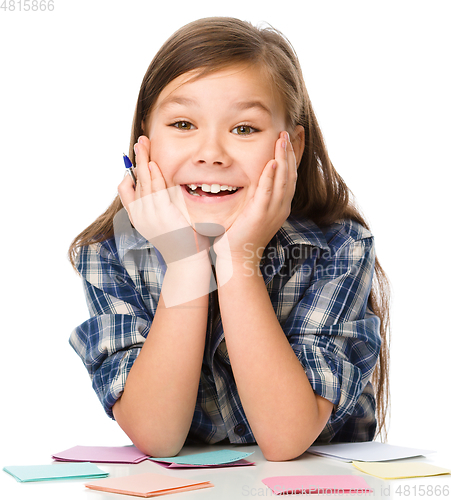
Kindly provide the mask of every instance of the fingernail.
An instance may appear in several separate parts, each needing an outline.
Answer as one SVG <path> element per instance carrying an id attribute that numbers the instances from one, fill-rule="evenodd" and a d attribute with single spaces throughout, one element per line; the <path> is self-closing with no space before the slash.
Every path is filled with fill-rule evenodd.
<path id="1" fill-rule="evenodd" d="M 137 140 L 137 141 L 139 144 L 143 136 L 140 136 Z"/>
<path id="2" fill-rule="evenodd" d="M 281 144 L 282 147 L 286 152 L 287 144 L 286 140 L 283 140 Z"/>

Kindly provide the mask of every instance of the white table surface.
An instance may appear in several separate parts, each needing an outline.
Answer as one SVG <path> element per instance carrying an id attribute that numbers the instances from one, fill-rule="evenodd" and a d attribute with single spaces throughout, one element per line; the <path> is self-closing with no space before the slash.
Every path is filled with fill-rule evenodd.
<path id="1" fill-rule="evenodd" d="M 273 476 L 294 475 L 331 475 L 350 474 L 363 476 L 374 491 L 363 495 L 312 495 L 312 498 L 368 498 L 375 499 L 432 498 L 451 499 L 451 475 L 385 481 L 358 471 L 351 463 L 321 457 L 306 453 L 297 459 L 286 462 L 267 462 L 257 446 L 220 446 L 223 448 L 255 453 L 247 459 L 256 462 L 255 466 L 234 467 L 210 469 L 191 469 L 171 470 L 147 460 L 139 464 L 121 465 L 97 464 L 101 469 L 109 473 L 111 477 L 139 474 L 149 472 L 196 480 L 208 480 L 214 484 L 213 488 L 171 494 L 168 498 L 192 500 L 201 499 L 210 500 L 276 498 L 275 494 L 262 483 L 262 479 Z M 44 499 L 49 500 L 109 500 L 139 497 L 94 491 L 85 487 L 86 479 L 19 483 L 10 475 L 1 470 L 0 477 L 0 498 L 10 500 Z M 446 468 L 451 468 L 451 450 L 425 456 L 405 460 L 433 463 Z M 216 450 L 215 446 L 190 447 L 183 448 L 181 455 Z M 2 469 L 5 465 L 40 465 L 52 463 L 52 459 L 32 464 L 27 462 L 0 464 Z M 311 495 L 296 495 L 297 498 L 307 498 Z"/>

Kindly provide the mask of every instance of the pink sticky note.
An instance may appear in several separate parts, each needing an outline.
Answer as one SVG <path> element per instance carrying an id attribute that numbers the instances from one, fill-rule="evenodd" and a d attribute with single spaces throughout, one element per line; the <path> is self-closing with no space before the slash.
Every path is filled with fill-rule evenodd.
<path id="1" fill-rule="evenodd" d="M 91 489 L 115 493 L 138 496 L 146 498 L 156 496 L 178 492 L 204 488 L 213 487 L 214 485 L 208 481 L 194 481 L 181 478 L 149 473 L 113 478 L 109 478 L 106 480 L 100 480 L 85 484 L 85 486 Z"/>
<path id="2" fill-rule="evenodd" d="M 128 464 L 138 463 L 148 458 L 148 456 L 139 451 L 135 446 L 111 447 L 79 446 L 74 447 L 56 454 L 52 456 L 53 459 L 59 461 L 83 462 L 106 463 L 130 463 Z"/>
<path id="3" fill-rule="evenodd" d="M 313 476 L 287 476 L 269 477 L 261 481 L 270 488 L 276 495 L 285 494 L 324 494 L 329 495 L 333 494 L 337 495 L 350 494 L 356 495 L 374 491 L 369 486 L 363 477 L 352 475 L 317 475 Z"/>
<path id="4" fill-rule="evenodd" d="M 240 466 L 246 466 L 255 465 L 255 462 L 251 462 L 247 460 L 243 459 L 228 463 L 218 464 L 205 465 L 193 464 L 185 464 L 169 462 L 165 462 L 151 459 L 153 462 L 166 468 L 176 469 L 177 468 L 218 468 Z"/>

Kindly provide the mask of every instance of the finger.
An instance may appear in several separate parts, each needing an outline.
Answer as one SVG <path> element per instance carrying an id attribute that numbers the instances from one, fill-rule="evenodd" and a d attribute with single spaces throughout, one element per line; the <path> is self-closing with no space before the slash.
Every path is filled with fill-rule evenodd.
<path id="1" fill-rule="evenodd" d="M 134 188 L 133 181 L 130 175 L 126 174 L 121 182 L 118 186 L 118 193 L 120 197 L 122 203 L 124 207 L 128 207 L 130 203 L 135 200 L 135 192 Z"/>
<path id="2" fill-rule="evenodd" d="M 137 142 L 142 146 L 147 154 L 147 156 L 149 159 L 150 161 L 151 157 L 151 143 L 148 137 L 144 135 L 143 135 L 139 137 Z"/>
<path id="3" fill-rule="evenodd" d="M 159 167 L 156 162 L 151 161 L 148 165 L 148 170 L 150 174 L 151 178 L 152 190 L 152 195 L 156 198 L 154 199 L 163 204 L 167 204 L 171 203 L 165 180 Z"/>
<path id="4" fill-rule="evenodd" d="M 151 175 L 152 189 L 153 192 L 164 190 L 167 188 L 165 179 L 162 174 L 161 170 L 156 162 L 150 161 L 148 165 L 148 169 Z"/>
<path id="5" fill-rule="evenodd" d="M 259 181 L 254 197 L 254 201 L 261 210 L 267 210 L 272 198 L 274 190 L 274 183 L 276 175 L 276 171 L 278 167 L 277 161 L 273 159 L 268 162 L 263 170 L 261 175 Z"/>
<path id="6" fill-rule="evenodd" d="M 133 223 L 132 219 L 130 215 L 130 210 L 129 208 L 131 203 L 135 202 L 135 190 L 133 181 L 127 173 L 118 187 L 118 193 L 122 203 L 128 214 L 131 222 Z"/>
<path id="7" fill-rule="evenodd" d="M 135 170 L 137 178 L 137 182 L 136 191 L 137 197 L 142 197 L 150 194 L 152 189 L 150 172 L 148 166 L 149 159 L 148 154 L 148 150 L 140 141 L 134 145 L 136 167 Z"/>
<path id="8" fill-rule="evenodd" d="M 288 189 L 293 188 L 293 195 L 296 186 L 297 176 L 297 168 L 298 166 L 296 160 L 296 156 L 294 150 L 293 145 L 290 139 L 289 134 L 287 134 L 288 141 L 287 142 L 287 149 L 288 171 Z"/>
<path id="9" fill-rule="evenodd" d="M 283 205 L 286 195 L 287 190 L 288 172 L 287 149 L 287 136 L 285 132 L 281 132 L 275 146 L 275 158 L 273 166 L 274 174 L 269 176 L 267 186 L 269 186 L 269 179 L 273 178 L 271 187 L 272 191 L 266 207 L 267 210 L 278 209 Z"/>
<path id="10" fill-rule="evenodd" d="M 284 198 L 287 188 L 289 164 L 288 163 L 288 135 L 286 132 L 282 132 L 276 144 L 275 151 L 275 157 L 277 164 L 276 174 L 274 182 L 274 188 L 276 199 L 279 203 Z"/>

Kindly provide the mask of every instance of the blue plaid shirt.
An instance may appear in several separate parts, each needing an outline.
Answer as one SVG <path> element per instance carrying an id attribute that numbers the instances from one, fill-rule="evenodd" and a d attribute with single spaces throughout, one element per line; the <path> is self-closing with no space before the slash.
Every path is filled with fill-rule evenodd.
<path id="1" fill-rule="evenodd" d="M 373 440 L 376 428 L 374 393 L 370 380 L 380 350 L 379 319 L 369 309 L 367 304 L 372 282 L 375 257 L 374 242 L 371 233 L 355 222 L 342 221 L 322 230 L 306 219 L 296 220 L 290 216 L 266 247 L 260 266 L 274 310 L 289 342 L 305 371 L 315 393 L 331 401 L 334 406 L 331 417 L 315 443 Z M 165 270 L 161 257 L 152 245 L 141 237 L 129 233 L 81 248 L 78 258 L 78 269 L 81 275 L 91 317 L 72 332 L 69 342 L 83 361 L 91 377 L 93 386 L 107 414 L 113 419 L 112 408 L 123 391 L 128 374 L 146 339 L 157 307 Z M 255 441 L 239 397 L 228 355 L 220 315 L 214 315 L 211 300 L 206 337 L 206 343 L 196 405 L 189 437 L 210 443 L 226 440 L 232 443 L 251 443 Z"/>

